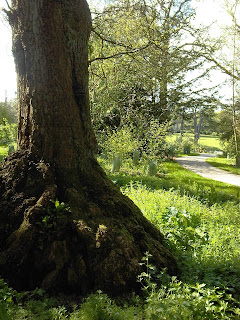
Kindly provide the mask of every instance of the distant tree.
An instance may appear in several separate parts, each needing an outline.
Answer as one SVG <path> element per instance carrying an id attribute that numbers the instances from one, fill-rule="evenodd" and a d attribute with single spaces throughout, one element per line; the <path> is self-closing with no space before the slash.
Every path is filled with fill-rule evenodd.
<path id="1" fill-rule="evenodd" d="M 200 41 L 198 45 L 205 48 L 204 57 L 210 62 L 214 64 L 216 68 L 217 68 L 227 75 L 229 76 L 229 82 L 232 86 L 232 102 L 231 100 L 232 123 L 231 127 L 233 131 L 232 140 L 231 140 L 234 145 L 236 160 L 236 166 L 240 167 L 240 152 L 239 137 L 238 108 L 236 105 L 238 97 L 238 89 L 240 77 L 240 58 L 239 60 L 240 52 L 240 23 L 238 18 L 240 10 L 240 4 L 239 0 L 224 0 L 224 7 L 226 11 L 232 18 L 232 26 L 225 26 L 220 40 L 221 46 L 221 50 L 219 50 L 217 55 L 209 49 L 210 47 Z"/>
<path id="2" fill-rule="evenodd" d="M 217 131 L 221 139 L 225 146 L 226 152 L 227 152 L 236 157 L 236 140 L 234 139 L 237 139 L 237 143 L 239 146 L 240 142 L 240 101 L 236 99 L 235 106 L 235 129 L 234 131 L 233 123 L 233 118 L 232 105 L 230 104 L 226 104 L 222 106 L 222 110 L 217 113 L 218 130 Z M 235 138 L 234 132 L 235 130 L 236 134 Z"/>
<path id="3" fill-rule="evenodd" d="M 139 125 L 139 114 L 141 120 L 145 120 L 144 128 L 153 118 L 163 122 L 172 118 L 175 111 L 184 105 L 183 100 L 200 78 L 206 76 L 208 70 L 203 70 L 196 77 L 189 80 L 188 73 L 203 66 L 204 61 L 201 56 L 199 46 L 194 46 L 194 35 L 201 32 L 192 27 L 191 22 L 194 18 L 194 11 L 191 6 L 191 0 L 171 1 L 145 1 L 141 0 L 135 1 L 123 1 L 112 1 L 110 5 L 105 7 L 103 11 L 95 13 L 94 30 L 90 45 L 90 79 L 93 88 L 91 96 L 93 119 L 100 119 L 99 115 L 116 108 L 120 111 L 121 115 L 130 114 L 132 120 L 135 116 L 135 122 Z"/>
<path id="4" fill-rule="evenodd" d="M 214 116 L 214 112 L 217 105 L 216 104 L 216 100 L 213 98 L 205 97 L 205 99 L 202 98 L 198 99 L 192 101 L 192 105 L 191 112 L 193 119 L 194 139 L 194 143 L 198 143 L 199 138 L 202 131 L 203 124 L 206 119 L 211 118 Z"/>

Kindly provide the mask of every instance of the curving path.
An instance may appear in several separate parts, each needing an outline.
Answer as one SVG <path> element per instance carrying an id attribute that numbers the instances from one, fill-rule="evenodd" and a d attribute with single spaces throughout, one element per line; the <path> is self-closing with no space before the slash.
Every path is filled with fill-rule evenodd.
<path id="1" fill-rule="evenodd" d="M 188 170 L 200 175 L 203 177 L 230 184 L 240 187 L 240 175 L 236 175 L 217 168 L 213 166 L 206 162 L 206 159 L 210 157 L 215 157 L 215 155 L 211 154 L 201 154 L 197 156 L 189 156 L 178 158 L 176 160 L 180 165 Z"/>

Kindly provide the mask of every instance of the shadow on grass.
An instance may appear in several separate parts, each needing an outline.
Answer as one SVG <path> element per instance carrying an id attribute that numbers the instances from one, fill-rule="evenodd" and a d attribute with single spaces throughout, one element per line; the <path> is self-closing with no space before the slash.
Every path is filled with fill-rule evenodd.
<path id="1" fill-rule="evenodd" d="M 231 173 L 240 175 L 240 168 L 238 168 L 234 165 L 232 164 L 228 164 L 215 161 L 209 161 L 207 162 L 213 166 L 226 171 L 231 172 Z"/>
<path id="2" fill-rule="evenodd" d="M 129 175 L 123 172 L 109 175 L 110 178 L 118 185 L 123 188 L 131 182 L 138 182 L 145 185 L 152 190 L 163 189 L 167 190 L 172 189 L 178 190 L 182 195 L 185 194 L 192 196 L 210 205 L 231 201 L 238 203 L 240 202 L 240 188 L 238 187 L 219 182 L 209 179 L 204 178 L 183 168 L 177 163 L 173 161 L 167 161 L 162 164 L 162 173 L 159 177 L 142 175 Z"/>

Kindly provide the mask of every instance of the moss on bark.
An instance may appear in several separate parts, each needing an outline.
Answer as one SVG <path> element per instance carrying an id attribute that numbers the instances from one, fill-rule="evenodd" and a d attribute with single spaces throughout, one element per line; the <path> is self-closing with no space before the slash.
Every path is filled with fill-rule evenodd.
<path id="1" fill-rule="evenodd" d="M 2 198 L 0 202 L 1 208 L 0 215 L 2 230 L 0 257 L 0 274 L 13 286 L 18 289 L 33 289 L 39 285 L 53 293 L 61 291 L 68 292 L 76 292 L 80 294 L 99 289 L 113 295 L 121 294 L 134 290 L 138 290 L 137 275 L 141 273 L 140 261 L 145 252 L 149 251 L 153 256 L 153 263 L 159 268 L 167 268 L 170 274 L 176 274 L 177 270 L 175 260 L 168 250 L 163 245 L 163 238 L 159 231 L 148 221 L 144 217 L 131 200 L 124 196 L 112 182 L 107 179 L 101 169 L 95 164 L 96 169 L 86 183 L 87 177 L 83 177 L 84 184 L 79 190 L 72 188 L 65 189 L 65 193 L 61 200 L 69 204 L 71 210 L 63 210 L 57 213 L 53 200 L 62 195 L 62 187 L 59 195 L 54 176 L 54 171 L 46 164 L 37 161 L 26 154 L 15 153 L 3 163 L 0 173 Z M 16 176 L 14 181 L 10 176 Z M 11 201 L 14 194 L 15 200 Z"/>

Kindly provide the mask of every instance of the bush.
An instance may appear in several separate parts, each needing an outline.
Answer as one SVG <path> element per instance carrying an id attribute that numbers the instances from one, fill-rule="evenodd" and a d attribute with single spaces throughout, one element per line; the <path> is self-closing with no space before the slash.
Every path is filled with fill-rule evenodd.
<path id="1" fill-rule="evenodd" d="M 183 148 L 183 153 L 186 154 L 190 154 L 192 149 L 194 148 L 194 143 L 193 139 L 189 138 L 185 137 L 187 138 L 183 138 L 181 144 L 182 150 Z"/>
<path id="2" fill-rule="evenodd" d="M 159 158 L 164 158 L 166 153 L 166 145 L 167 147 L 166 138 L 166 129 L 165 124 L 158 123 L 160 122 L 156 120 L 152 120 L 149 125 L 146 131 L 144 139 L 144 152 L 147 154 L 148 158 L 154 160 L 156 156 L 161 157 Z"/>
<path id="3" fill-rule="evenodd" d="M 122 164 L 122 160 L 120 156 L 118 155 L 114 155 L 112 163 L 112 166 L 111 173 L 118 172 L 119 172 L 120 168 Z"/>
<path id="4" fill-rule="evenodd" d="M 11 144 L 16 142 L 17 138 L 17 124 L 11 124 L 6 120 L 8 119 L 3 119 L 3 123 L 4 124 L 0 125 L 0 143 L 7 144 Z"/>
<path id="5" fill-rule="evenodd" d="M 157 174 L 157 165 L 156 161 L 150 160 L 149 159 L 147 166 L 147 175 L 154 176 Z"/>
<path id="6" fill-rule="evenodd" d="M 81 308 L 72 314 L 69 319 L 72 320 L 78 319 L 87 320 L 124 320 L 122 319 L 131 320 L 135 320 L 139 319 L 138 315 L 141 311 L 137 307 L 127 306 L 128 305 L 121 307 L 116 305 L 114 301 L 110 299 L 107 295 L 100 291 L 96 294 L 90 295 L 82 305 Z"/>
<path id="7" fill-rule="evenodd" d="M 113 159 L 116 155 L 117 156 L 123 159 L 127 157 L 134 152 L 134 150 L 138 149 L 140 145 L 140 143 L 135 137 L 132 129 L 126 126 L 122 126 L 115 130 L 107 133 L 105 133 L 105 138 L 103 139 L 99 142 L 101 149 L 106 156 Z"/>
<path id="8" fill-rule="evenodd" d="M 170 154 L 170 158 L 171 156 L 175 156 L 177 154 L 182 154 L 182 153 L 186 154 L 190 154 L 193 149 L 195 149 L 194 141 L 192 138 L 185 136 L 187 137 L 183 137 L 181 136 L 177 138 L 176 139 L 175 141 L 168 144 L 168 149 Z"/>

